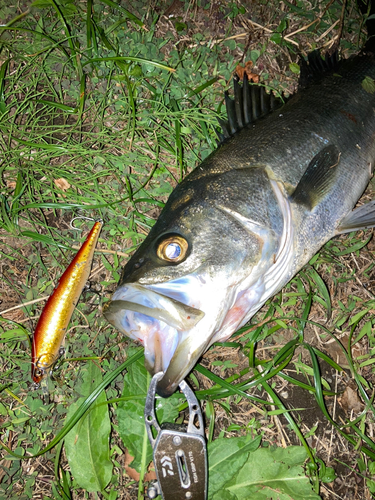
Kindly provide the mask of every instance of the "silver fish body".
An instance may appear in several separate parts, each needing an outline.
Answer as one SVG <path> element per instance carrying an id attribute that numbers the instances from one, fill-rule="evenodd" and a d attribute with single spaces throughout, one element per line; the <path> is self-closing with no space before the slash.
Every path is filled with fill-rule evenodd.
<path id="1" fill-rule="evenodd" d="M 375 203 L 352 211 L 371 178 L 375 157 L 375 94 L 371 84 L 375 77 L 375 62 L 371 54 L 363 53 L 345 61 L 329 71 L 327 67 L 283 106 L 237 131 L 176 187 L 147 238 L 126 265 L 118 287 L 104 313 L 108 320 L 125 334 L 142 342 L 145 348 L 146 366 L 152 374 L 161 370 L 165 373 L 158 386 L 159 395 L 171 395 L 200 357 L 213 342 L 226 340 L 240 327 L 247 323 L 259 308 L 291 279 L 327 241 L 337 234 L 375 225 Z M 249 120 L 257 104 L 245 102 L 235 118 L 239 129 Z M 248 101 L 251 93 L 244 82 L 242 101 Z"/>

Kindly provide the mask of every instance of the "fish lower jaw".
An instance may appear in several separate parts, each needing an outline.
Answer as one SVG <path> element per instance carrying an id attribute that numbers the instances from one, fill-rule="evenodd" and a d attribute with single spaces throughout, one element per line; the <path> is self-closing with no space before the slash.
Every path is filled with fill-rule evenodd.
<path id="1" fill-rule="evenodd" d="M 169 366 L 178 345 L 179 339 L 179 334 L 177 330 L 161 322 L 156 326 L 154 325 L 153 329 L 144 335 L 143 346 L 144 344 L 145 364 L 147 369 L 150 373 L 154 374 L 161 371 L 165 373 Z"/>
<path id="2" fill-rule="evenodd" d="M 189 373 L 208 347 L 208 345 L 204 345 L 196 351 L 190 351 L 183 343 L 178 346 L 164 375 L 158 382 L 156 390 L 161 397 L 169 397 L 175 392 L 181 382 Z"/>

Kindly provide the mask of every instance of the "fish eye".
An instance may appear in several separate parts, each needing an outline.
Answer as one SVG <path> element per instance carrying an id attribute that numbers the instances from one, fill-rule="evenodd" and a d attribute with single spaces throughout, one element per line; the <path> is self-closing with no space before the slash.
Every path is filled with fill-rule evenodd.
<path id="1" fill-rule="evenodd" d="M 188 243 L 183 237 L 174 235 L 167 238 L 160 242 L 157 248 L 157 254 L 160 259 L 170 262 L 177 263 L 181 262 L 186 256 L 188 249 Z"/>

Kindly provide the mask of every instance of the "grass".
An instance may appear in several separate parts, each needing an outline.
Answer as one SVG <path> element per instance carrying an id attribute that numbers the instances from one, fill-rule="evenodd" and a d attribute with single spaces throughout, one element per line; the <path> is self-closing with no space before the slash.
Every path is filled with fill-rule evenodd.
<path id="1" fill-rule="evenodd" d="M 62 438 L 92 408 L 102 388 L 107 399 L 101 402 L 111 416 L 110 457 L 114 472 L 100 494 L 105 498 L 141 498 L 148 464 L 146 452 L 136 459 L 142 477 L 131 471 L 122 451 L 130 431 L 124 431 L 125 417 L 141 413 L 147 385 L 133 346 L 106 323 L 99 312 L 117 283 L 126 258 L 142 242 L 174 186 L 216 147 L 216 117 L 223 114 L 222 97 L 237 63 L 252 59 L 264 85 L 281 93 L 294 90 L 298 71 L 297 45 L 305 53 L 317 47 L 330 47 L 340 27 L 342 5 L 338 2 L 311 7 L 307 2 L 284 3 L 284 12 L 258 2 L 250 14 L 242 4 L 176 4 L 169 17 L 162 16 L 163 5 L 132 4 L 132 12 L 108 0 L 82 3 L 42 0 L 23 13 L 3 5 L 1 19 L 7 19 L 7 27 L 0 27 L 1 269 L 2 273 L 0 331 L 2 367 L 0 371 L 2 443 L 7 447 L 1 461 L 0 498 L 85 498 L 88 494 L 68 467 Z M 213 346 L 190 377 L 205 411 L 209 443 L 226 436 L 262 435 L 264 443 L 287 445 L 302 443 L 309 461 L 306 467 L 314 488 L 324 498 L 346 498 L 339 482 L 332 483 L 334 467 L 351 495 L 358 488 L 357 477 L 362 476 L 360 498 L 370 498 L 375 489 L 371 479 L 375 455 L 373 417 L 374 348 L 373 245 L 370 233 L 351 234 L 328 243 L 284 290 L 271 299 L 249 324 L 224 344 Z M 43 305 L 75 253 L 90 227 L 84 219 L 74 222 L 83 232 L 72 230 L 69 222 L 76 216 L 102 217 L 105 223 L 99 242 L 91 278 L 74 315 L 65 343 L 66 357 L 49 386 L 51 403 L 43 403 L 40 393 L 30 391 L 30 339 Z M 340 46 L 346 56 L 356 51 L 364 37 L 353 3 L 347 2 Z M 305 427 L 306 409 L 291 396 L 297 389 L 315 397 L 317 426 Z M 336 397 L 345 395 L 349 377 L 353 382 L 361 409 L 351 415 L 352 402 L 338 407 Z M 86 394 L 85 377 L 92 361 L 102 370 L 104 380 Z M 175 397 L 163 415 L 182 420 L 186 406 Z M 65 417 L 70 406 L 80 400 L 76 415 Z M 326 437 L 324 426 L 333 433 Z M 210 26 L 210 37 L 203 35 Z"/>

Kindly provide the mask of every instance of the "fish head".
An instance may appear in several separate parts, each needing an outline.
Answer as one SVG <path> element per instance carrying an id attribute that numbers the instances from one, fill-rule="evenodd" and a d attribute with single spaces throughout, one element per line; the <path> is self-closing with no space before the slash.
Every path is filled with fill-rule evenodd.
<path id="1" fill-rule="evenodd" d="M 246 323 L 251 307 L 258 302 L 259 291 L 253 287 L 271 261 L 278 248 L 278 239 L 272 232 L 230 207 L 228 185 L 222 178 L 216 182 L 211 181 L 209 190 L 204 190 L 205 181 L 189 176 L 172 193 L 158 220 L 147 237 L 125 267 L 118 287 L 103 312 L 108 321 L 126 335 L 141 342 L 145 349 L 145 364 L 151 375 L 161 371 L 165 374 L 156 387 L 159 395 L 166 397 L 172 394 L 200 357 L 213 342 L 226 340 L 239 327 Z"/>

